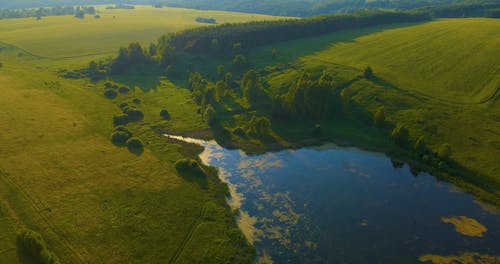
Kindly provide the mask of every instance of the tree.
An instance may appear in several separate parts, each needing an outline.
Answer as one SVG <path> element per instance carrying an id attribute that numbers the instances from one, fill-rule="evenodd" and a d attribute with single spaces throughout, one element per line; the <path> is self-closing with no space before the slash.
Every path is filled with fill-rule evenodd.
<path id="1" fill-rule="evenodd" d="M 206 109 L 203 116 L 204 120 L 210 125 L 214 125 L 216 121 L 216 113 L 213 107 L 209 104 L 206 108 Z"/>
<path id="2" fill-rule="evenodd" d="M 152 57 L 156 55 L 157 53 L 157 46 L 153 43 L 151 43 L 149 47 L 149 56 Z"/>
<path id="3" fill-rule="evenodd" d="M 217 69 L 217 73 L 219 77 L 219 78 L 223 78 L 224 77 L 225 69 L 223 64 L 220 64 Z"/>
<path id="4" fill-rule="evenodd" d="M 255 103 L 262 93 L 262 90 L 259 77 L 258 78 L 258 73 L 254 70 L 249 70 L 248 72 L 243 75 L 241 82 L 241 86 L 244 95 L 250 103 Z"/>
<path id="5" fill-rule="evenodd" d="M 416 152 L 421 154 L 425 153 L 426 149 L 425 144 L 425 138 L 422 134 L 413 145 L 413 150 Z"/>
<path id="6" fill-rule="evenodd" d="M 143 145 L 142 141 L 138 138 L 134 137 L 131 137 L 131 138 L 127 140 L 127 146 L 129 149 L 130 150 L 141 150 L 143 149 Z"/>
<path id="7" fill-rule="evenodd" d="M 364 78 L 369 79 L 373 78 L 374 75 L 373 72 L 372 68 L 369 66 L 368 66 L 364 69 L 363 76 L 364 74 Z"/>
<path id="8" fill-rule="evenodd" d="M 168 120 L 170 120 L 171 117 L 170 114 L 167 109 L 162 109 L 160 112 L 160 116 L 165 119 Z"/>
<path id="9" fill-rule="evenodd" d="M 239 54 L 235 56 L 233 60 L 233 64 L 236 69 L 241 70 L 247 67 L 248 62 L 247 61 L 246 57 L 240 54 Z"/>
<path id="10" fill-rule="evenodd" d="M 402 125 L 397 125 L 393 130 L 391 134 L 391 136 L 396 144 L 401 147 L 405 147 L 408 143 L 409 139 L 409 133 L 407 129 Z"/>

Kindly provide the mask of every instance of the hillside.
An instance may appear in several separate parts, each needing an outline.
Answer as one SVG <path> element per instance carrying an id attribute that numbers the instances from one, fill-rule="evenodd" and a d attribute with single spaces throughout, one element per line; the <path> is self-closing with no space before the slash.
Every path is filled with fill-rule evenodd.
<path id="1" fill-rule="evenodd" d="M 249 262 L 255 254 L 234 222 L 234 215 L 226 203 L 226 190 L 214 173 L 207 169 L 205 181 L 194 181 L 179 176 L 174 165 L 177 160 L 188 157 L 194 158 L 198 150 L 167 142 L 156 132 L 155 127 L 164 127 L 182 133 L 190 133 L 207 136 L 207 125 L 196 112 L 197 107 L 188 91 L 163 78 L 154 78 L 146 73 L 137 73 L 137 77 L 119 85 L 128 87 L 113 100 L 104 96 L 104 84 L 91 82 L 85 79 L 69 79 L 58 76 L 58 70 L 84 67 L 93 59 L 103 59 L 123 45 L 131 41 L 148 42 L 169 31 L 198 26 L 194 20 L 201 12 L 182 9 L 154 9 L 150 7 L 139 7 L 134 11 L 104 10 L 100 21 L 90 17 L 80 20 L 70 16 L 45 18 L 40 21 L 33 19 L 10 19 L 0 21 L 0 81 L 2 89 L 0 119 L 0 211 L 0 263 L 27 263 L 16 244 L 16 232 L 23 227 L 39 232 L 47 243 L 47 247 L 64 263 L 148 263 L 164 260 L 168 262 L 189 263 L 203 259 L 224 261 Z M 140 109 L 144 116 L 141 122 L 129 124 L 126 129 L 143 142 L 144 148 L 138 151 L 112 143 L 111 136 L 114 131 L 113 116 L 121 114 L 119 106 L 124 101 Z M 221 21 L 247 21 L 272 17 L 222 12 L 207 13 Z M 168 121 L 159 115 L 161 109 L 168 109 L 170 117 Z"/>

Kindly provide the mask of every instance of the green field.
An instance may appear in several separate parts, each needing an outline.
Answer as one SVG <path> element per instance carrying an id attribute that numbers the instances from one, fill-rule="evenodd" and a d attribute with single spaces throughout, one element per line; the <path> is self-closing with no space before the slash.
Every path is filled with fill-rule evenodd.
<path id="1" fill-rule="evenodd" d="M 253 20 L 278 19 L 273 16 L 216 11 L 204 11 L 176 8 L 167 8 L 157 9 L 147 6 L 137 6 L 133 10 L 105 9 L 104 5 L 96 9 L 101 18 L 95 19 L 91 16 L 87 16 L 83 19 L 77 19 L 72 16 L 59 16 L 45 17 L 39 21 L 33 18 L 13 19 L 2 20 L 0 24 L 0 41 L 5 42 L 26 50 L 38 56 L 53 58 L 59 58 L 78 57 L 93 54 L 106 54 L 110 55 L 116 52 L 118 46 L 125 46 L 132 42 L 139 42 L 143 44 L 148 44 L 156 40 L 160 35 L 198 26 L 205 26 L 210 24 L 202 24 L 195 21 L 195 17 L 206 17 L 215 18 L 218 23 L 243 22 Z"/>
<path id="2" fill-rule="evenodd" d="M 197 16 L 214 17 L 220 22 L 232 22 L 271 18 L 267 16 L 221 12 L 203 12 L 182 9 L 139 7 L 134 10 L 100 10 L 101 19 L 89 17 L 82 20 L 71 17 L 44 17 L 40 22 L 33 19 L 10 19 L 0 21 L 0 84 L 1 88 L 0 105 L 0 231 L 0 263 L 18 263 L 15 240 L 16 229 L 23 226 L 40 232 L 47 242 L 49 248 L 57 254 L 63 263 L 139 263 L 248 262 L 253 255 L 253 251 L 235 224 L 234 216 L 225 202 L 225 188 L 214 175 L 209 175 L 206 184 L 186 180 L 178 176 L 174 168 L 175 161 L 186 156 L 193 156 L 195 151 L 177 144 L 169 143 L 153 130 L 158 128 L 179 133 L 206 134 L 207 126 L 200 116 L 188 90 L 179 87 L 164 79 L 149 80 L 147 75 L 122 81 L 131 84 L 132 92 L 112 100 L 103 96 L 103 83 L 90 83 L 87 79 L 73 80 L 58 77 L 56 69 L 86 66 L 90 60 L 106 56 L 132 41 L 149 42 L 168 32 L 202 25 L 193 21 Z M 141 100 L 137 107 L 145 113 L 144 121 L 126 126 L 145 143 L 145 150 L 139 155 L 129 152 L 126 147 L 116 147 L 109 141 L 113 128 L 112 116 L 120 113 L 119 103 Z M 158 111 L 167 108 L 173 118 L 167 121 L 161 118 Z M 145 80 L 145 85 L 134 85 Z"/>
<path id="3" fill-rule="evenodd" d="M 475 19 L 444 19 L 421 24 L 375 27 L 292 41 L 259 48 L 250 53 L 249 59 L 255 67 L 262 68 L 275 65 L 288 64 L 293 67 L 266 75 L 266 80 L 270 89 L 276 93 L 284 92 L 291 83 L 298 78 L 300 72 L 305 71 L 320 73 L 325 70 L 333 72 L 341 81 L 351 81 L 346 89 L 356 103 L 373 113 L 383 105 L 390 122 L 403 124 L 410 129 L 410 136 L 415 140 L 421 135 L 425 136 L 427 143 L 432 150 L 436 150 L 442 143 L 450 143 L 453 151 L 452 158 L 462 166 L 473 171 L 477 182 L 493 180 L 495 186 L 500 186 L 500 167 L 498 161 L 500 154 L 500 105 L 498 101 L 498 91 L 500 87 L 500 65 L 498 58 L 500 43 L 500 21 L 496 19 L 473 18 Z M 367 65 L 372 67 L 377 78 L 373 80 L 357 79 Z M 271 61 L 270 56 L 272 48 L 277 49 L 279 54 L 277 59 Z M 492 191 L 498 194 L 498 190 L 493 187 Z"/>

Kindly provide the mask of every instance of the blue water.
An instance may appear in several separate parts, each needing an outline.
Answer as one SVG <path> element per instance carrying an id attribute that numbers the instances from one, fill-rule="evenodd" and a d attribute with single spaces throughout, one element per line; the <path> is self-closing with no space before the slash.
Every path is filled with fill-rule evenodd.
<path id="1" fill-rule="evenodd" d="M 485 210 L 472 197 L 447 183 L 438 181 L 435 177 L 425 174 L 413 176 L 408 167 L 394 168 L 390 159 L 381 154 L 327 145 L 320 148 L 306 148 L 249 156 L 238 150 L 226 150 L 213 141 L 190 140 L 204 146 L 205 150 L 200 156 L 204 162 L 219 168 L 221 177 L 231 187 L 234 198 L 232 204 L 242 211 L 241 225 L 263 259 L 271 259 L 277 263 L 419 263 L 418 257 L 425 254 L 458 255 L 464 252 L 478 252 L 484 254 L 500 255 L 500 215 Z M 476 220 L 488 229 L 481 237 L 467 236 L 456 232 L 454 226 L 443 222 L 440 217 L 465 216 Z"/>

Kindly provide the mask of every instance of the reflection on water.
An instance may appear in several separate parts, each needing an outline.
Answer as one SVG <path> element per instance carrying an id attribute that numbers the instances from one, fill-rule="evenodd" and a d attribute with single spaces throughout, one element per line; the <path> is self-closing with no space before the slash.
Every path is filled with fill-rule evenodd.
<path id="1" fill-rule="evenodd" d="M 170 136 L 176 139 L 201 145 L 206 148 L 200 156 L 205 163 L 219 168 L 221 179 L 229 184 L 232 196 L 229 202 L 232 207 L 241 209 L 239 224 L 245 234 L 256 247 L 263 262 L 318 263 L 417 263 L 421 260 L 430 260 L 432 256 L 465 255 L 475 257 L 476 253 L 487 254 L 494 260 L 500 260 L 492 255 L 500 255 L 500 215 L 485 210 L 469 195 L 461 192 L 448 183 L 438 182 L 434 177 L 424 174 L 414 177 L 407 166 L 395 169 L 388 158 L 383 155 L 354 149 L 340 148 L 333 145 L 249 156 L 238 150 L 226 150 L 213 141 L 208 142 L 194 139 Z"/>

